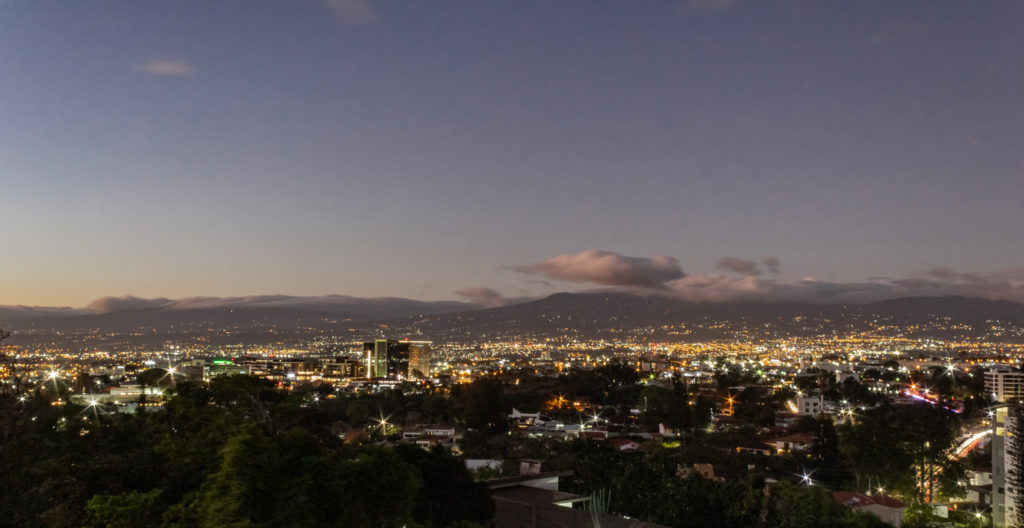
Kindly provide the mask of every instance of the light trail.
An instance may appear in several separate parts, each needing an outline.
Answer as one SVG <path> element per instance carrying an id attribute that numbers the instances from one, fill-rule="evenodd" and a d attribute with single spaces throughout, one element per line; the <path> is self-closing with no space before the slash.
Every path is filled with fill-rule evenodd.
<path id="1" fill-rule="evenodd" d="M 955 460 L 959 460 L 965 456 L 978 445 L 984 438 L 992 433 L 992 429 L 987 429 L 972 435 L 963 441 L 957 448 L 952 457 Z"/>

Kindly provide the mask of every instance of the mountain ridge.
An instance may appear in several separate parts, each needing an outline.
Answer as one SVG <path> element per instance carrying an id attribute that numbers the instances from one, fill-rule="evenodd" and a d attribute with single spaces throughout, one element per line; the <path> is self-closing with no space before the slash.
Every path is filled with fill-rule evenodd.
<path id="1" fill-rule="evenodd" d="M 890 317 L 907 322 L 939 317 L 968 321 L 1000 320 L 1024 322 L 1024 303 L 959 296 L 905 297 L 860 304 L 845 303 L 821 304 L 781 301 L 692 302 L 665 295 L 642 295 L 608 291 L 577 293 L 560 292 L 540 299 L 490 309 L 477 304 L 454 301 L 422 301 L 395 297 L 361 298 L 344 295 L 309 296 L 268 295 L 243 297 L 196 297 L 181 299 L 143 299 L 129 296 L 100 298 L 84 308 L 0 306 L 0 328 L 47 330 L 103 329 L 117 331 L 149 326 L 153 331 L 214 329 L 268 326 L 288 329 L 309 326 L 329 328 L 345 323 L 361 326 L 383 324 L 414 328 L 426 334 L 442 334 L 457 330 L 472 332 L 511 331 L 515 330 L 553 332 L 561 328 L 593 329 L 602 328 L 632 328 L 692 321 L 721 320 L 744 320 L 762 322 L 795 317 L 835 319 L 854 314 Z"/>

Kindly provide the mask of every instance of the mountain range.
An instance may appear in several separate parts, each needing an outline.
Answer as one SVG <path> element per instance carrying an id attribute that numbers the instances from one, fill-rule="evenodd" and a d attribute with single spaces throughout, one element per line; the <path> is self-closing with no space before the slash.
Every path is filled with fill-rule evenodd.
<path id="1" fill-rule="evenodd" d="M 537 300 L 492 309 L 469 303 L 446 301 L 422 301 L 400 298 L 362 298 L 340 295 L 302 297 L 281 295 L 225 298 L 147 299 L 132 297 L 106 297 L 83 308 L 0 306 L 0 328 L 16 331 L 74 331 L 94 329 L 111 332 L 124 332 L 144 327 L 154 332 L 202 332 L 228 329 L 249 330 L 272 327 L 285 330 L 307 327 L 330 329 L 386 325 L 429 337 L 459 334 L 506 335 L 518 332 L 549 334 L 570 331 L 577 334 L 612 328 L 621 330 L 697 321 L 741 321 L 757 323 L 801 317 L 834 321 L 847 317 L 884 317 L 903 324 L 944 317 L 972 324 L 991 320 L 1024 323 L 1024 304 L 957 296 L 900 298 L 864 304 L 817 304 L 786 302 L 689 302 L 668 296 L 650 295 L 643 296 L 619 292 L 595 292 L 587 293 L 559 293 Z"/>
<path id="2" fill-rule="evenodd" d="M 412 322 L 409 327 L 419 335 L 456 337 L 461 335 L 504 336 L 518 335 L 553 336 L 561 334 L 586 337 L 613 336 L 620 332 L 643 328 L 649 329 L 653 337 L 668 335 L 659 328 L 680 323 L 705 323 L 726 322 L 752 326 L 785 321 L 792 332 L 800 333 L 799 327 L 810 334 L 827 326 L 854 325 L 879 318 L 897 324 L 927 323 L 946 318 L 952 321 L 973 324 L 994 320 L 1024 324 L 1024 304 L 958 296 L 900 298 L 862 304 L 818 304 L 787 302 L 689 302 L 666 296 L 641 296 L 619 293 L 560 293 L 535 301 L 510 306 L 459 313 L 439 314 Z"/>
<path id="3" fill-rule="evenodd" d="M 325 322 L 364 322 L 481 309 L 480 305 L 451 301 L 423 301 L 401 298 L 361 298 L 343 295 L 307 296 L 266 295 L 243 297 L 196 297 L 173 300 L 164 298 L 146 299 L 129 296 L 97 299 L 84 308 L 0 306 L 0 328 L 44 330 L 67 330 L 98 329 L 112 331 L 125 331 L 141 327 L 147 327 L 165 331 L 172 328 L 201 327 L 217 329 L 258 325 L 289 328 Z"/>

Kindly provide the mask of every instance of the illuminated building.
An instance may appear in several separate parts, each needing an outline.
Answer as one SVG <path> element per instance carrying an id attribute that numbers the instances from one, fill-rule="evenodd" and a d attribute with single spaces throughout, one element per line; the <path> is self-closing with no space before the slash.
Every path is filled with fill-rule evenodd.
<path id="1" fill-rule="evenodd" d="M 205 378 L 208 379 L 221 375 L 249 375 L 251 372 L 248 366 L 235 364 L 232 360 L 225 358 L 212 358 L 205 366 Z"/>
<path id="2" fill-rule="evenodd" d="M 402 343 L 407 343 L 409 347 L 409 375 L 413 377 L 422 379 L 430 377 L 432 373 L 430 364 L 431 360 L 431 348 L 432 342 L 428 341 L 405 341 Z"/>
<path id="3" fill-rule="evenodd" d="M 1024 397 L 1024 373 L 1012 370 L 1007 367 L 996 367 L 985 372 L 985 390 L 989 394 L 997 401 L 1004 402 L 1016 401 Z"/>
<path id="4" fill-rule="evenodd" d="M 1013 405 L 1001 405 L 993 409 L 992 418 L 993 433 L 991 442 L 992 460 L 992 511 L 993 527 L 998 528 L 1017 526 L 1017 514 L 1015 507 L 1020 490 L 1013 489 L 1007 481 L 1007 469 L 1013 467 L 1017 454 L 1013 452 L 1012 443 L 1008 441 L 1007 429 L 1012 429 L 1014 424 Z"/>
<path id="5" fill-rule="evenodd" d="M 381 339 L 364 343 L 367 378 L 378 378 L 405 379 L 409 378 L 410 350 L 410 342 Z"/>
<path id="6" fill-rule="evenodd" d="M 339 380 L 341 379 L 357 377 L 365 372 L 365 367 L 362 362 L 351 359 L 347 357 L 342 357 L 327 361 L 322 365 L 322 374 L 325 379 Z"/>

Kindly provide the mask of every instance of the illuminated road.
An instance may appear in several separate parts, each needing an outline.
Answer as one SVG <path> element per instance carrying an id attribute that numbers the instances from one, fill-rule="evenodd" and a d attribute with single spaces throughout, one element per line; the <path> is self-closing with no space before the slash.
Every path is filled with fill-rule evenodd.
<path id="1" fill-rule="evenodd" d="M 956 449 L 952 457 L 955 461 L 961 459 L 981 443 L 983 439 L 992 433 L 991 428 L 987 427 L 986 428 L 972 434 L 965 439 Z"/>

